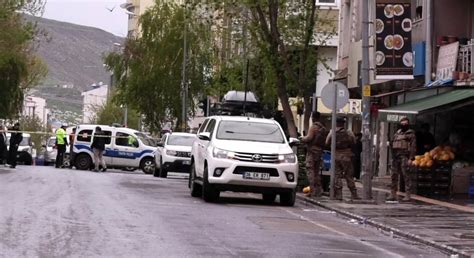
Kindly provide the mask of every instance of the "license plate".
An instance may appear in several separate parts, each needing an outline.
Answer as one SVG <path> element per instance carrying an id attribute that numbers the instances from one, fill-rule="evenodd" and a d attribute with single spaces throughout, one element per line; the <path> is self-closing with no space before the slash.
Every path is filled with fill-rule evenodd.
<path id="1" fill-rule="evenodd" d="M 183 161 L 183 164 L 186 165 L 190 165 L 191 163 L 191 161 Z"/>
<path id="2" fill-rule="evenodd" d="M 253 172 L 244 172 L 243 177 L 245 179 L 253 179 L 266 180 L 270 180 L 270 175 L 269 173 Z"/>

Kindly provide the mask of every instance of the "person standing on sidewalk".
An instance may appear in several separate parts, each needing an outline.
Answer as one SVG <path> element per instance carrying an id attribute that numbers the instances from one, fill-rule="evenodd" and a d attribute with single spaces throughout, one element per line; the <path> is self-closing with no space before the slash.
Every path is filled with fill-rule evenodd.
<path id="1" fill-rule="evenodd" d="M 106 137 L 104 133 L 102 132 L 101 127 L 97 126 L 93 137 L 93 141 L 91 147 L 93 151 L 94 155 L 94 163 L 95 167 L 94 172 L 99 172 L 100 165 L 102 165 L 102 172 L 105 172 L 107 168 L 105 162 L 103 158 L 103 154 L 105 150 L 105 144 L 106 140 L 105 137 Z"/>
<path id="2" fill-rule="evenodd" d="M 18 131 L 20 131 L 20 125 L 17 121 L 17 123 L 15 123 L 13 127 L 8 130 L 12 132 L 11 133 L 9 145 L 9 151 L 8 164 L 10 164 L 10 168 L 15 168 L 17 164 L 17 153 L 19 145 L 23 139 L 22 133 Z"/>
<path id="3" fill-rule="evenodd" d="M 67 137 L 65 129 L 67 128 L 67 124 L 62 124 L 62 126 L 56 130 L 56 140 L 57 154 L 55 163 L 55 167 L 58 168 L 63 168 L 64 156 L 66 151 L 67 141 Z"/>
<path id="4" fill-rule="evenodd" d="M 342 179 L 345 178 L 349 189 L 351 193 L 351 200 L 360 199 L 357 194 L 357 190 L 355 184 L 353 174 L 353 170 L 352 157 L 353 155 L 352 148 L 355 143 L 355 138 L 354 134 L 350 131 L 344 128 L 345 124 L 345 118 L 339 117 L 336 121 L 336 154 L 331 153 L 331 155 L 335 155 L 335 174 L 334 187 L 335 199 L 342 200 L 342 190 L 343 186 Z M 332 128 L 327 137 L 326 141 L 326 145 L 331 145 L 331 138 Z"/>
<path id="5" fill-rule="evenodd" d="M 306 161 L 305 162 L 307 176 L 310 184 L 310 192 L 307 196 L 317 197 L 321 197 L 323 190 L 322 191 L 320 171 L 322 159 L 323 149 L 325 145 L 325 140 L 327 136 L 327 130 L 322 123 L 319 122 L 320 118 L 320 112 L 312 112 L 312 118 L 313 124 L 310 128 L 308 134 L 304 137 L 300 137 L 299 140 L 307 145 Z"/>
<path id="6" fill-rule="evenodd" d="M 391 193 L 387 201 L 393 201 L 397 200 L 397 193 L 400 175 L 402 175 L 404 179 L 405 183 L 405 196 L 403 201 L 409 201 L 411 197 L 411 178 L 409 173 L 409 167 L 414 159 L 415 158 L 417 145 L 416 144 L 416 136 L 415 131 L 409 128 L 409 120 L 407 117 L 403 117 L 400 121 L 400 129 L 394 134 L 391 145 L 392 151 L 392 164 L 391 187 Z"/>

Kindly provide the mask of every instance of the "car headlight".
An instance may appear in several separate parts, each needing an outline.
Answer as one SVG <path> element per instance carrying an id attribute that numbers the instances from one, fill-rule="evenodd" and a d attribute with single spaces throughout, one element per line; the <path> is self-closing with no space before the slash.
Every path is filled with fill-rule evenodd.
<path id="1" fill-rule="evenodd" d="M 173 150 L 166 150 L 166 154 L 170 156 L 176 156 L 177 152 Z"/>
<path id="2" fill-rule="evenodd" d="M 292 153 L 288 154 L 282 154 L 278 156 L 278 159 L 280 163 L 295 163 L 296 161 L 296 155 Z"/>
<path id="3" fill-rule="evenodd" d="M 235 153 L 233 152 L 220 149 L 216 148 L 213 148 L 213 157 L 223 159 L 233 159 L 235 157 Z"/>

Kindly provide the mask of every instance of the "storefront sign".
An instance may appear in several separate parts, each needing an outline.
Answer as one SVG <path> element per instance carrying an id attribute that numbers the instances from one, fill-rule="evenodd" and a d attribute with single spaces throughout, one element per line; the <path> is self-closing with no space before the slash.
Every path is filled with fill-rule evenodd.
<path id="1" fill-rule="evenodd" d="M 414 120 L 414 118 L 415 118 L 413 114 L 401 114 L 393 113 L 379 112 L 379 119 L 382 121 L 386 121 L 392 123 L 396 123 L 400 122 L 401 119 L 405 117 L 409 119 L 410 120 Z"/>
<path id="2" fill-rule="evenodd" d="M 450 44 L 442 46 L 440 48 L 438 56 L 437 69 L 436 76 L 436 80 L 448 80 L 453 79 L 453 72 L 455 71 L 456 67 L 459 48 L 459 42 L 455 42 Z"/>
<path id="3" fill-rule="evenodd" d="M 359 99 L 349 99 L 349 101 L 342 109 L 338 110 L 338 114 L 342 114 L 359 115 L 361 114 L 361 100 Z M 318 97 L 317 111 L 323 114 L 331 114 L 331 109 L 327 108 Z"/>
<path id="4" fill-rule="evenodd" d="M 411 10 L 411 0 L 376 0 L 376 19 L 375 23 L 376 37 L 376 42 L 375 65 L 376 63 L 375 75 L 376 79 L 413 79 L 413 65 L 412 38 L 411 33 L 412 29 Z"/>

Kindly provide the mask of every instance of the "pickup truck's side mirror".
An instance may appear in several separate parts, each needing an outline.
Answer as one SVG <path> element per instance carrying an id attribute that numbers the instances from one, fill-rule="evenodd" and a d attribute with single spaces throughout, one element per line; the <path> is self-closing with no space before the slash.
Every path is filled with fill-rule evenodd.
<path id="1" fill-rule="evenodd" d="M 203 132 L 199 134 L 198 137 L 200 140 L 209 141 L 210 141 L 210 133 L 208 132 Z"/>
<path id="2" fill-rule="evenodd" d="M 301 141 L 296 138 L 289 138 L 289 145 L 292 147 L 299 144 L 300 142 Z"/>
<path id="3" fill-rule="evenodd" d="M 158 142 L 157 145 L 157 147 L 164 147 L 164 143 L 162 142 Z"/>

